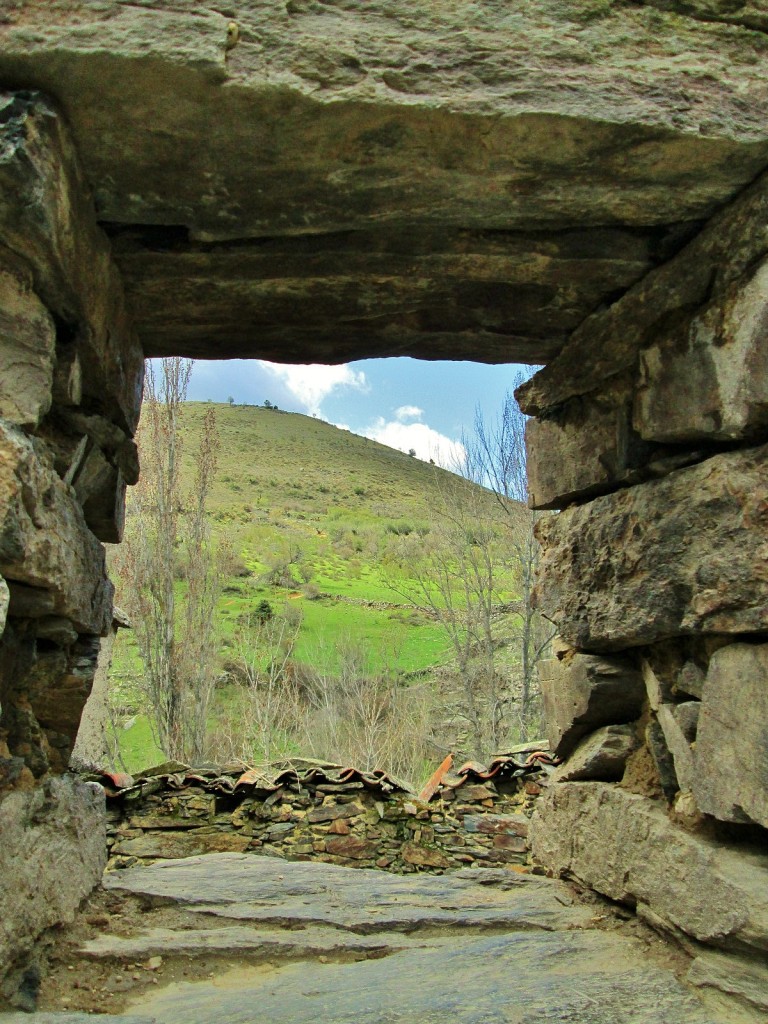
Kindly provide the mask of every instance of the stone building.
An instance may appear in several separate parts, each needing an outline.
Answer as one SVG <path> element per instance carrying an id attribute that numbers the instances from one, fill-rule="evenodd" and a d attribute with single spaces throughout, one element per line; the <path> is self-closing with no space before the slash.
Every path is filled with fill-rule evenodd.
<path id="1" fill-rule="evenodd" d="M 533 507 L 560 511 L 545 520 L 539 605 L 556 624 L 562 641 L 545 677 L 550 739 L 567 763 L 538 814 L 533 850 L 544 864 L 637 907 L 650 921 L 719 950 L 758 958 L 768 949 L 767 785 L 768 655 L 768 346 L 768 17 L 761 2 L 654 0 L 628 5 L 574 0 L 440 4 L 243 0 L 224 14 L 185 0 L 134 3 L 19 0 L 0 16 L 0 573 L 0 878 L 0 963 L 20 963 L 38 932 L 67 917 L 100 876 L 105 857 L 103 804 L 96 791 L 64 774 L 113 606 L 101 542 L 120 540 L 125 486 L 137 481 L 136 430 L 145 356 L 253 357 L 310 363 L 388 354 L 547 364 L 520 394 L 531 423 L 529 455 Z"/>

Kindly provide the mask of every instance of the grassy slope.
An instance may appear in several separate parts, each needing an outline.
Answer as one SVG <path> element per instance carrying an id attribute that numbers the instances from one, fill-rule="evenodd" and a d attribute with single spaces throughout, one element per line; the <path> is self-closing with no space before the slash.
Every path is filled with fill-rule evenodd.
<path id="1" fill-rule="evenodd" d="M 391 589 L 383 562 L 388 544 L 402 532 L 427 529 L 436 485 L 454 478 L 437 467 L 310 417 L 245 406 L 214 405 L 221 445 L 216 483 L 209 503 L 215 536 L 228 542 L 236 556 L 219 606 L 222 665 L 239 623 L 265 598 L 278 610 L 287 606 L 301 611 L 302 626 L 295 657 L 333 671 L 339 647 L 348 637 L 366 643 L 374 660 L 407 672 L 424 670 L 446 659 L 446 643 L 438 626 L 407 607 L 369 607 L 364 601 L 404 606 L 405 599 Z M 208 403 L 186 403 L 182 427 L 184 479 L 188 487 L 193 477 L 193 458 Z M 130 708 L 133 680 L 141 669 L 130 633 L 121 633 L 113 665 L 113 678 L 125 688 Z M 120 735 L 128 768 L 135 769 L 157 758 L 141 716 L 135 726 Z M 264 574 L 281 558 L 299 553 L 302 558 L 291 567 L 296 585 L 274 588 L 263 581 Z M 334 595 L 310 601 L 303 592 L 306 581 L 323 595 Z"/>

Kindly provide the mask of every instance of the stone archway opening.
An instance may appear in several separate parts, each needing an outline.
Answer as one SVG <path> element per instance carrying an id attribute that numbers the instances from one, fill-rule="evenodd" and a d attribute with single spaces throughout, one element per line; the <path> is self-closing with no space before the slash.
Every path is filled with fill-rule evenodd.
<path id="1" fill-rule="evenodd" d="M 765 859 L 757 848 L 768 822 L 763 736 L 767 694 L 765 570 L 766 317 L 764 16 L 745 10 L 713 14 L 710 5 L 643 4 L 589 13 L 532 4 L 530 12 L 479 12 L 469 26 L 457 11 L 443 12 L 467 48 L 460 67 L 434 12 L 394 10 L 391 17 L 294 2 L 268 11 L 244 3 L 236 40 L 221 13 L 113 4 L 88 17 L 73 5 L 22 4 L 3 23 L 0 173 L 1 363 L 0 561 L 3 632 L 0 653 L 0 771 L 3 856 L 14 862 L 14 891 L 3 894 L 3 961 L 22 955 L 36 933 L 67 915 L 100 874 L 99 811 L 94 793 L 62 775 L 112 604 L 100 543 L 120 538 L 124 486 L 136 478 L 135 429 L 145 354 L 244 355 L 302 361 L 396 354 L 546 363 L 521 397 L 531 415 L 531 483 L 536 505 L 561 511 L 547 527 L 540 600 L 565 642 L 550 674 L 552 740 L 570 756 L 589 733 L 633 723 L 635 786 L 576 775 L 553 790 L 534 845 L 539 858 L 701 943 L 759 954 L 766 948 Z M 24 854 L 29 843 L 60 851 L 71 885 Z M 617 691 L 637 694 L 632 712 L 618 710 Z M 23 923 L 15 906 L 19 892 L 29 893 Z M 691 863 L 708 905 L 693 890 Z"/>

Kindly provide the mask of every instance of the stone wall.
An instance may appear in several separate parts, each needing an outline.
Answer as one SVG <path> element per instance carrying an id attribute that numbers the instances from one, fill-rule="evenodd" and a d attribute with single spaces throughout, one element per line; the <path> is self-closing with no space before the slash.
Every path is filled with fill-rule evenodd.
<path id="1" fill-rule="evenodd" d="M 383 779 L 385 784 L 356 772 L 288 772 L 273 785 L 244 784 L 214 771 L 146 777 L 133 781 L 127 789 L 112 790 L 109 783 L 108 830 L 109 870 L 212 852 L 250 852 L 296 860 L 313 860 L 353 867 L 379 868 L 397 873 L 438 872 L 475 865 L 506 866 L 523 873 L 531 870 L 528 842 L 528 822 L 538 796 L 547 785 L 547 771 L 535 763 L 523 776 L 492 779 L 462 776 L 440 786 L 429 800 L 420 799 Z"/>
<path id="2" fill-rule="evenodd" d="M 542 570 L 536 600 L 560 631 L 556 657 L 542 668 L 542 684 L 552 750 L 567 759 L 534 817 L 533 852 L 551 871 L 576 877 L 610 897 L 636 906 L 648 919 L 682 938 L 744 952 L 750 962 L 768 949 L 768 765 L 765 726 L 768 710 L 768 179 L 761 178 L 718 216 L 679 254 L 577 330 L 560 356 L 518 392 L 523 409 L 534 416 L 527 435 L 532 505 L 561 511 L 541 520 Z"/>
<path id="3" fill-rule="evenodd" d="M 123 309 L 122 291 L 63 121 L 47 100 L 30 93 L 0 93 L 0 830 L 0 921 L 0 973 L 23 971 L 34 937 L 43 929 L 68 919 L 84 895 L 98 882 L 105 860 L 104 798 L 83 782 L 59 777 L 67 768 L 81 713 L 91 688 L 100 640 L 112 622 L 112 587 L 106 576 L 102 542 L 121 539 L 125 485 L 137 478 L 138 467 L 133 435 L 139 411 L 144 357 Z"/>

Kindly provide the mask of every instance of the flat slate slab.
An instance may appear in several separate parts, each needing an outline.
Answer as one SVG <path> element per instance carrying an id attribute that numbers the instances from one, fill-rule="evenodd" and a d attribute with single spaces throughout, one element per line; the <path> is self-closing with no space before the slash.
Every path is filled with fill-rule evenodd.
<path id="1" fill-rule="evenodd" d="M 254 1024 L 265 1021 L 276 1024 L 446 1024 L 537 1024 L 578 1020 L 583 1024 L 654 1024 L 672 1020 L 680 1024 L 716 1024 L 667 972 L 642 964 L 641 945 L 598 932 L 566 932 L 562 933 L 519 933 L 394 954 L 383 959 L 350 964 L 291 965 L 252 980 L 239 970 L 212 983 L 180 984 L 143 1001 L 133 1009 L 163 1024 L 221 1024 Z"/>
<path id="2" fill-rule="evenodd" d="M 650 958 L 643 943 L 613 931 L 596 930 L 592 909 L 575 904 L 570 889 L 560 882 L 501 869 L 471 869 L 441 875 L 397 875 L 309 862 L 295 863 L 254 855 L 221 854 L 138 867 L 105 876 L 105 887 L 116 894 L 132 894 L 145 905 L 147 926 L 118 934 L 104 933 L 88 941 L 80 952 L 94 970 L 106 961 L 120 973 L 145 958 L 156 957 L 164 967 L 180 963 L 185 969 L 127 996 L 124 1015 L 98 1015 L 103 1024 L 394 1024 L 560 1024 L 567 1021 L 583 1024 L 722 1024 L 674 974 Z M 69 1012 L 0 1015 L 0 1024 L 85 1024 L 93 1015 Z"/>
<path id="3" fill-rule="evenodd" d="M 438 875 L 396 875 L 378 871 L 307 862 L 292 863 L 246 854 L 218 854 L 165 862 L 105 875 L 105 887 L 136 896 L 156 905 L 173 902 L 187 910 L 271 926 L 324 925 L 360 934 L 397 931 L 406 932 L 435 928 L 468 929 L 474 928 L 519 930 L 531 928 L 553 930 L 587 925 L 589 912 L 573 905 L 566 886 L 546 879 L 499 869 L 469 869 Z"/>

